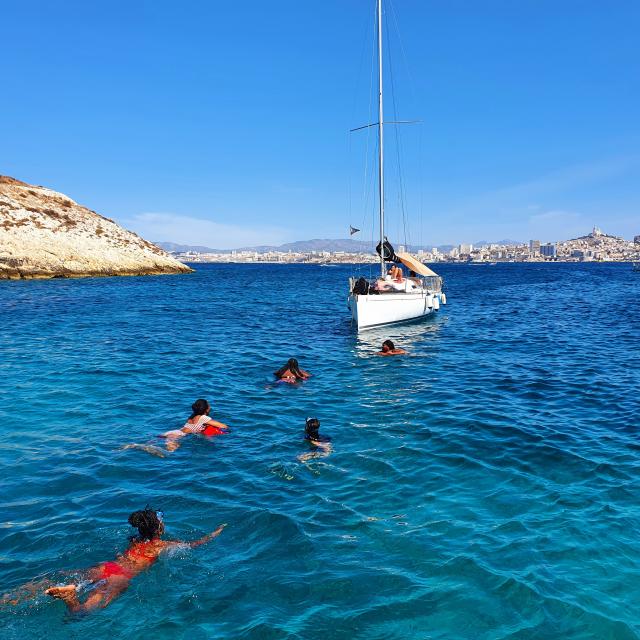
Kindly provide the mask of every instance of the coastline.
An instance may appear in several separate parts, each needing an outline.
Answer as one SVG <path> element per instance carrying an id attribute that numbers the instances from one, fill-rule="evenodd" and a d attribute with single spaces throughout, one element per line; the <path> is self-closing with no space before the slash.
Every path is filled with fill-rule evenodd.
<path id="1" fill-rule="evenodd" d="M 171 271 L 159 269 L 119 270 L 102 271 L 66 272 L 42 272 L 22 273 L 10 270 L 0 271 L 0 281 L 35 280 L 68 279 L 97 278 L 122 277 L 147 276 L 172 275 L 185 275 L 196 271 L 188 266 L 186 270 L 179 270 Z"/>
<path id="2" fill-rule="evenodd" d="M 192 270 L 152 243 L 125 229 L 112 220 L 74 201 L 66 195 L 41 186 L 31 185 L 11 177 L 0 175 L 0 279 L 33 279 L 99 277 L 188 273 Z"/>
<path id="3" fill-rule="evenodd" d="M 221 259 L 196 260 L 182 256 L 177 259 L 188 265 L 217 264 L 237 264 L 302 265 L 314 265 L 318 266 L 327 265 L 335 266 L 344 265 L 378 265 L 378 260 L 336 260 L 328 259 L 320 261 L 304 260 L 283 260 L 233 259 L 229 258 Z M 535 265 L 548 264 L 633 264 L 638 259 L 612 260 L 590 260 L 568 259 L 538 260 L 498 260 L 489 261 L 455 260 L 431 260 L 427 262 L 432 265 L 477 265 L 494 266 L 498 264 L 530 264 Z"/>

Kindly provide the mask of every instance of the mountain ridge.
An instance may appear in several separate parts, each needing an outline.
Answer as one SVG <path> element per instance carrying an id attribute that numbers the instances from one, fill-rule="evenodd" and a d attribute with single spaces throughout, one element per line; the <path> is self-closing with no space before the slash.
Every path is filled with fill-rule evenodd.
<path id="1" fill-rule="evenodd" d="M 271 251 L 301 253 L 307 253 L 313 251 L 327 251 L 331 252 L 344 251 L 348 253 L 369 253 L 374 252 L 378 241 L 367 241 L 348 238 L 338 239 L 322 239 L 316 238 L 291 242 L 280 245 L 261 245 L 249 247 L 242 247 L 234 250 L 228 249 L 218 249 L 197 245 L 188 245 L 162 241 L 154 243 L 165 250 L 176 253 L 194 252 L 199 253 L 207 253 L 228 254 L 234 252 L 248 252 L 267 253 Z M 425 245 L 410 245 L 405 248 L 412 253 L 421 250 L 430 250 L 435 247 L 442 252 L 448 252 L 457 245 L 448 244 L 438 245 Z M 480 247 L 492 244 L 501 245 L 523 244 L 522 242 L 510 240 L 501 240 L 496 242 L 482 241 L 473 243 L 473 247 Z M 397 250 L 402 244 L 398 243 L 394 245 Z"/>

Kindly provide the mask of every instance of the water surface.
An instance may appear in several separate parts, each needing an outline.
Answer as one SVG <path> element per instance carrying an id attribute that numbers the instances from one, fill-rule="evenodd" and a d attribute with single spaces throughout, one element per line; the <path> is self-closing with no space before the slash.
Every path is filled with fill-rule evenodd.
<path id="1" fill-rule="evenodd" d="M 309 265 L 205 265 L 189 276 L 0 283 L 0 490 L 0 589 L 5 591 L 34 578 L 111 559 L 127 544 L 129 513 L 149 503 L 164 511 L 168 537 L 192 539 L 227 521 L 228 529 L 209 545 L 161 559 L 108 608 L 86 617 L 68 616 L 62 603 L 43 597 L 0 611 L 1 638 L 156 638 L 445 639 L 640 638 L 639 530 L 640 278 L 628 265 L 578 264 L 508 265 L 493 266 L 442 265 L 449 302 L 433 320 L 355 336 L 349 325 L 345 282 L 353 267 L 322 268 Z M 233 433 L 211 440 L 192 438 L 166 460 L 119 448 L 123 443 L 153 441 L 157 433 L 181 426 L 198 396 L 211 400 L 215 417 L 233 426 Z M 301 436 L 306 416 L 316 415 L 335 444 L 332 456 L 303 463 L 296 458 L 308 450 Z M 315 376 L 297 388 L 271 384 L 271 372 L 293 355 Z M 388 336 L 411 353 L 405 358 L 382 358 L 371 355 Z"/>

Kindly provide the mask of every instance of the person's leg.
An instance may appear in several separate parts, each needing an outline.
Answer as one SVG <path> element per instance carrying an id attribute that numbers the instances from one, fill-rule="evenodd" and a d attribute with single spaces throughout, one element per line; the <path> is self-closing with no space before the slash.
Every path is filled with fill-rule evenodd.
<path id="1" fill-rule="evenodd" d="M 152 445 L 148 445 L 133 443 L 121 446 L 121 450 L 134 449 L 141 450 L 158 457 L 167 457 L 163 450 L 158 447 Z M 171 451 L 172 450 L 167 445 L 167 449 Z"/>
<path id="2" fill-rule="evenodd" d="M 54 598 L 62 600 L 66 604 L 70 611 L 74 612 L 80 610 L 82 606 L 78 599 L 76 587 L 75 585 L 67 585 L 59 587 L 53 587 L 46 590 L 45 593 Z"/>
<path id="3" fill-rule="evenodd" d="M 128 586 L 129 582 L 129 578 L 115 577 L 107 579 L 98 587 L 91 594 L 84 603 L 80 603 L 77 593 L 76 585 L 67 585 L 60 587 L 55 587 L 48 589 L 45 593 L 50 596 L 61 600 L 66 604 L 70 611 L 74 613 L 91 611 L 97 608 L 104 608 L 114 599 L 122 593 Z"/>
<path id="4" fill-rule="evenodd" d="M 33 581 L 20 586 L 11 592 L 3 595 L 0 599 L 0 605 L 10 605 L 15 606 L 27 600 L 35 598 L 47 588 L 54 584 L 52 580 L 48 579 L 42 579 L 44 580 Z"/>
<path id="5" fill-rule="evenodd" d="M 167 451 L 172 452 L 178 449 L 181 445 L 181 438 L 167 438 L 165 444 Z"/>
<path id="6" fill-rule="evenodd" d="M 129 578 L 113 577 L 108 579 L 104 585 L 102 585 L 89 596 L 82 606 L 82 611 L 90 611 L 97 608 L 104 608 L 129 587 Z"/>

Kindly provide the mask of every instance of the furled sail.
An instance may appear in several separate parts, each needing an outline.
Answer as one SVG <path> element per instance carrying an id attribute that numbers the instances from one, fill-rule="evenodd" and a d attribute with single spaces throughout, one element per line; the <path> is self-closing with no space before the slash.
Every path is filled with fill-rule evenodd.
<path id="1" fill-rule="evenodd" d="M 376 251 L 385 261 L 397 263 L 399 260 L 398 256 L 396 255 L 393 247 L 389 241 L 385 237 L 384 243 L 379 243 L 376 247 Z"/>

